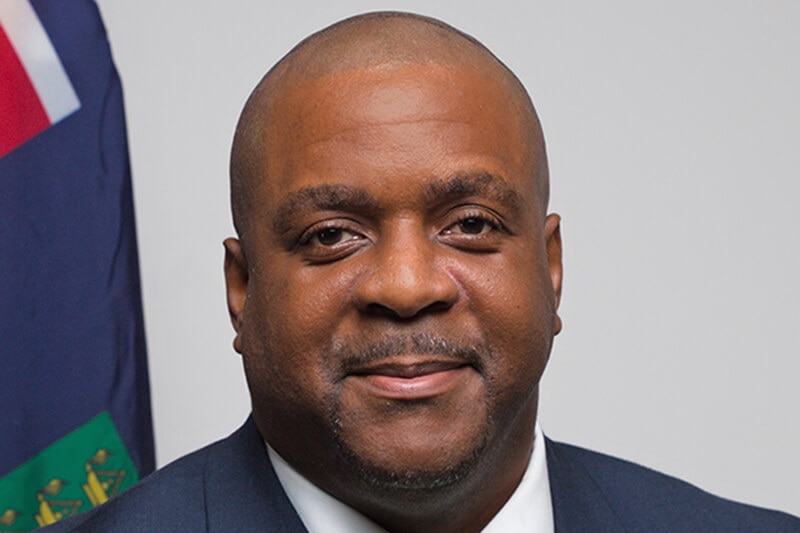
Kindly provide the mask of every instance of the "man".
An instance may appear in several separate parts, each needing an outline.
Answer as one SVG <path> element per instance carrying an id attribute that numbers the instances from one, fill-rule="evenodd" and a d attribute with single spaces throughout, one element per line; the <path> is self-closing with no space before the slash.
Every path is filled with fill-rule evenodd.
<path id="1" fill-rule="evenodd" d="M 235 349 L 242 354 L 253 406 L 252 418 L 231 437 L 173 463 L 114 500 L 64 526 L 60 530 L 111 531 L 436 531 L 800 531 L 800 519 L 719 499 L 682 482 L 626 462 L 544 439 L 536 423 L 538 384 L 561 324 L 557 313 L 562 273 L 559 216 L 547 213 L 548 172 L 541 128 L 529 97 L 517 78 L 477 41 L 437 21 L 407 14 L 377 13 L 345 20 L 304 40 L 267 74 L 248 100 L 237 128 L 231 159 L 232 208 L 238 239 L 226 239 L 225 275 Z"/>

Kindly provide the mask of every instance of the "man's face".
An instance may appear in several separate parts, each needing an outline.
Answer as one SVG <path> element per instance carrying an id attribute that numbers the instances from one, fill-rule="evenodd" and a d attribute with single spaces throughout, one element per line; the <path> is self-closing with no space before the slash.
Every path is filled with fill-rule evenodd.
<path id="1" fill-rule="evenodd" d="M 251 176 L 256 184 L 241 250 L 235 240 L 227 240 L 226 271 L 230 309 L 238 334 L 234 346 L 242 352 L 257 425 L 268 442 L 303 474 L 333 493 L 355 480 L 395 489 L 445 486 L 518 457 L 524 467 L 531 446 L 539 382 L 558 323 L 555 314 L 561 267 L 557 216 L 545 219 L 534 176 L 539 164 L 522 111 L 504 85 L 477 68 L 406 64 L 336 74 L 322 79 L 294 83 L 276 96 Z"/>

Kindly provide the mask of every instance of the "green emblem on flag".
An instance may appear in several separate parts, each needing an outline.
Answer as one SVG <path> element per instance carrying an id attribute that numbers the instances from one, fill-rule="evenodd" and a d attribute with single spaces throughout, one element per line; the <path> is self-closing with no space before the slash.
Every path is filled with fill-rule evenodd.
<path id="1" fill-rule="evenodd" d="M 26 531 L 50 524 L 90 509 L 101 504 L 138 481 L 138 474 L 113 423 L 108 412 L 104 412 L 48 447 L 28 461 L 0 479 L 0 531 Z"/>

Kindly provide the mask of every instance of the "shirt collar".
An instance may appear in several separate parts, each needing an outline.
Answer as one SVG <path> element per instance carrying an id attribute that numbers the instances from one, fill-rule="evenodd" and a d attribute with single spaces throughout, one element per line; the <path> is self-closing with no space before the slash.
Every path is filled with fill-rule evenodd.
<path id="1" fill-rule="evenodd" d="M 279 481 L 308 531 L 312 533 L 386 533 L 384 529 L 354 509 L 341 502 L 322 490 L 302 476 L 267 444 L 268 453 Z M 535 429 L 535 438 L 532 454 L 525 472 L 518 486 L 507 502 L 484 529 L 482 533 L 554 533 L 553 513 L 546 459 L 545 440 L 537 421 Z"/>

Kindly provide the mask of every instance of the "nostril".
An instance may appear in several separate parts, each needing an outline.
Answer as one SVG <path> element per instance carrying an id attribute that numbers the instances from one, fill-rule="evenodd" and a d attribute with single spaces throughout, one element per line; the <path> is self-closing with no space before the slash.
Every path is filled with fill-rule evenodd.
<path id="1" fill-rule="evenodd" d="M 443 301 L 439 300 L 441 301 L 436 301 L 432 303 L 423 310 L 423 312 L 437 312 L 444 311 L 452 307 L 452 302 Z"/>
<path id="2" fill-rule="evenodd" d="M 369 314 L 378 315 L 392 318 L 396 320 L 409 320 L 424 314 L 442 312 L 452 307 L 452 303 L 444 301 L 435 301 L 421 308 L 412 310 L 410 309 L 406 311 L 399 308 L 395 308 L 375 302 L 368 304 L 363 310 Z"/>
<path id="3" fill-rule="evenodd" d="M 365 313 L 395 318 L 399 315 L 389 307 L 378 303 L 369 303 L 365 308 Z"/>

